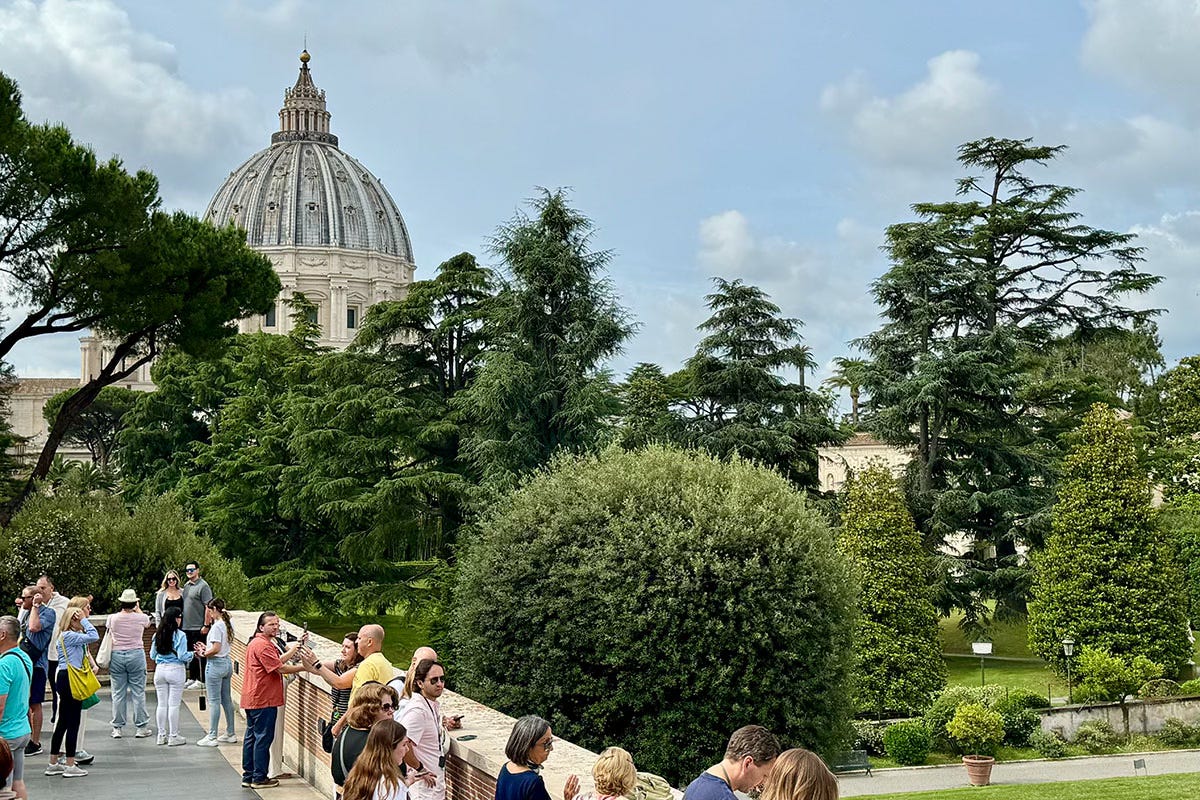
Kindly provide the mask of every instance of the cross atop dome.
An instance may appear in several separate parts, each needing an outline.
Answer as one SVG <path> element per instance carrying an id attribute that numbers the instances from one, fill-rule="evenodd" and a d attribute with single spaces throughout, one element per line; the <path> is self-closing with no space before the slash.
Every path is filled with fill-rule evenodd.
<path id="1" fill-rule="evenodd" d="M 301 67 L 294 87 L 285 90 L 284 104 L 279 112 L 280 128 L 271 138 L 272 143 L 304 140 L 321 142 L 337 146 L 339 139 L 328 131 L 331 115 L 326 108 L 325 91 L 317 88 L 313 82 L 308 64 L 311 57 L 306 48 L 300 55 Z"/>

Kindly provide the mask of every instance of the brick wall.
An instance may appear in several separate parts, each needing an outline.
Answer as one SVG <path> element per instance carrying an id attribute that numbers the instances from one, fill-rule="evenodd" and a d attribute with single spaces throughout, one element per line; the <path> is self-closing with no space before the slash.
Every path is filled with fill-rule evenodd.
<path id="1" fill-rule="evenodd" d="M 503 751 L 515 719 L 448 690 L 440 702 L 445 714 L 463 714 L 463 730 L 452 732 L 447 769 L 447 800 L 494 800 L 496 776 L 506 760 Z M 334 786 L 329 769 L 330 756 L 321 750 L 317 726 L 318 719 L 328 719 L 333 708 L 327 686 L 318 676 L 302 673 L 291 682 L 286 694 L 283 755 L 286 768 L 303 777 L 324 795 L 332 796 Z M 582 791 L 592 790 L 591 768 L 596 758 L 596 754 L 567 742 L 556 742 L 555 750 L 543 773 L 551 797 L 561 797 L 563 785 L 570 774 L 579 775 Z M 231 612 L 234 630 L 230 653 L 236 665 L 231 686 L 236 703 L 240 695 L 246 642 L 257 621 L 257 612 Z M 334 660 L 338 655 L 341 645 L 310 633 L 310 645 L 321 660 Z M 301 628 L 284 621 L 282 627 L 296 636 L 301 634 Z M 474 736 L 469 741 L 459 741 L 459 736 Z"/>

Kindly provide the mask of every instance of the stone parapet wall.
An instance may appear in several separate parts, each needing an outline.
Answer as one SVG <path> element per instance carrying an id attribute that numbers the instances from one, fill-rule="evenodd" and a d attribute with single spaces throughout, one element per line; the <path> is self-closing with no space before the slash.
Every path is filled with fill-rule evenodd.
<path id="1" fill-rule="evenodd" d="M 515 719 L 448 690 L 440 699 L 443 712 L 449 715 L 463 714 L 463 730 L 452 731 L 447 771 L 449 800 L 493 800 L 496 776 L 505 762 L 504 750 Z M 329 769 L 330 756 L 321 750 L 317 726 L 318 720 L 330 718 L 332 706 L 327 684 L 316 676 L 302 672 L 291 682 L 286 694 L 284 755 L 285 767 L 304 778 L 324 795 L 331 796 L 334 788 Z M 592 791 L 591 770 L 597 756 L 592 752 L 568 742 L 557 741 L 543 774 L 551 798 L 560 798 L 568 775 L 579 775 L 582 791 Z M 231 654 L 236 664 L 232 685 L 235 702 L 240 698 L 242 665 L 247 642 L 255 629 L 259 612 L 234 611 L 230 613 L 234 629 Z M 341 644 L 310 633 L 309 645 L 322 661 L 332 661 L 339 656 Z M 298 637 L 302 632 L 300 627 L 283 620 L 282 629 Z M 463 742 L 460 738 L 469 734 L 477 737 Z"/>
<path id="2" fill-rule="evenodd" d="M 1131 734 L 1150 735 L 1159 732 L 1167 718 L 1177 718 L 1190 725 L 1200 725 L 1200 697 L 1180 697 L 1176 698 L 1156 698 L 1126 703 Z M 1118 732 L 1124 732 L 1124 715 L 1120 704 L 1114 703 L 1077 705 L 1041 710 L 1041 728 L 1046 732 L 1060 734 L 1069 740 L 1073 739 L 1080 725 L 1085 722 L 1095 720 L 1105 720 Z"/>

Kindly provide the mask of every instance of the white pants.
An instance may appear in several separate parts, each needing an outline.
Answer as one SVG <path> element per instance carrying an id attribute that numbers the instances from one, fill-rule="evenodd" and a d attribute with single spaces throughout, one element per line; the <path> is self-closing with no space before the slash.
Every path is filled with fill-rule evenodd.
<path id="1" fill-rule="evenodd" d="M 157 697 L 156 720 L 159 736 L 167 735 L 172 737 L 179 736 L 179 714 L 187 668 L 183 664 L 173 663 L 157 664 L 154 675 L 154 682 Z"/>
<path id="2" fill-rule="evenodd" d="M 434 787 L 429 787 L 422 781 L 415 782 L 408 790 L 410 800 L 446 800 L 446 782 L 444 773 L 437 773 L 435 762 L 434 769 L 430 770 L 436 774 L 436 781 Z M 427 765 L 425 769 L 429 769 Z"/>
<path id="3" fill-rule="evenodd" d="M 268 777 L 273 778 L 286 772 L 283 763 L 283 751 L 285 732 L 285 714 L 288 689 L 295 678 L 293 674 L 284 677 L 284 690 L 285 706 L 279 706 L 276 721 L 274 738 L 271 745 L 268 772 Z"/>

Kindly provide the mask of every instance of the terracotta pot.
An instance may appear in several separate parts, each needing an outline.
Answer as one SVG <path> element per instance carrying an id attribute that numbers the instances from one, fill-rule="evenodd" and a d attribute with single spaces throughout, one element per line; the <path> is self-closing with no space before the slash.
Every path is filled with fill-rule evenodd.
<path id="1" fill-rule="evenodd" d="M 995 759 L 989 756 L 967 755 L 962 757 L 962 760 L 967 772 L 969 784 L 975 786 L 989 786 L 991 774 Z"/>

